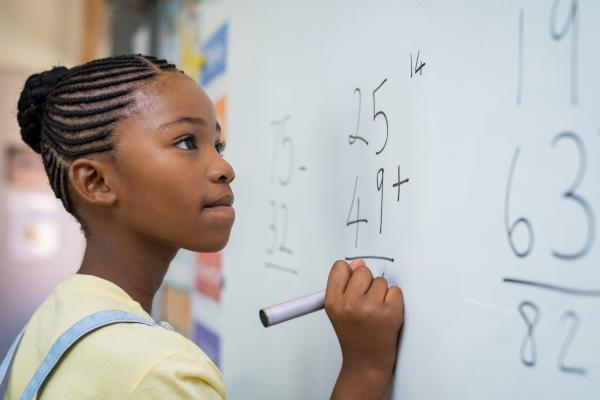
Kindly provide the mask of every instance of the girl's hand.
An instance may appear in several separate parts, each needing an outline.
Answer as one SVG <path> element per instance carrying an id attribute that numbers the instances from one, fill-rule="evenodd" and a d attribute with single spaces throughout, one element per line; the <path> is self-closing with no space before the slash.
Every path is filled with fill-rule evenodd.
<path id="1" fill-rule="evenodd" d="M 341 348 L 343 360 L 342 367 L 332 395 L 332 399 L 381 399 L 391 378 L 396 359 L 399 332 L 403 323 L 403 300 L 401 290 L 396 286 L 388 287 L 387 280 L 381 277 L 374 278 L 362 260 L 354 260 L 350 265 L 343 261 L 337 261 L 332 267 L 328 281 L 325 299 L 325 309 L 337 335 Z"/>

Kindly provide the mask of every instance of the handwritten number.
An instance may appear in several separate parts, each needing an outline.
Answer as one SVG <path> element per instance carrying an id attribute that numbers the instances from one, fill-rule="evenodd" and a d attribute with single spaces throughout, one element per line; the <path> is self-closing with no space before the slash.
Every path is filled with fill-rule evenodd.
<path id="1" fill-rule="evenodd" d="M 357 119 L 355 133 L 354 135 L 350 134 L 349 137 L 349 142 L 352 146 L 356 141 L 357 140 L 359 140 L 363 142 L 367 145 L 369 144 L 367 140 L 364 138 L 358 135 L 360 123 L 361 100 L 362 96 L 361 93 L 360 88 L 355 88 L 354 90 L 354 94 L 358 94 L 358 106 Z"/>
<path id="2" fill-rule="evenodd" d="M 271 122 L 271 126 L 276 127 L 275 145 L 273 155 L 271 178 L 271 182 L 274 183 L 279 163 L 279 149 L 287 147 L 289 151 L 287 175 L 280 175 L 277 180 L 280 185 L 287 186 L 290 184 L 294 167 L 294 150 L 292 138 L 285 133 L 285 125 L 290 118 L 289 114 L 281 119 Z"/>
<path id="3" fill-rule="evenodd" d="M 571 5 L 569 14 L 560 29 L 557 26 L 557 13 L 561 0 L 554 0 L 550 15 L 550 24 L 549 28 L 551 37 L 556 41 L 562 40 L 571 31 L 570 67 L 571 83 L 571 104 L 577 104 L 578 100 L 578 41 L 579 23 L 578 0 L 571 0 Z"/>
<path id="4" fill-rule="evenodd" d="M 389 122 L 386 114 L 384 111 L 376 109 L 376 94 L 379 89 L 388 81 L 385 78 L 379 85 L 372 93 L 373 97 L 373 122 L 379 117 L 383 117 L 385 121 L 386 131 L 385 140 L 383 145 L 377 152 L 376 150 L 376 155 L 381 154 L 386 147 L 389 135 Z M 349 135 L 349 144 L 352 145 L 358 140 L 362 141 L 364 144 L 369 145 L 369 142 L 363 137 L 359 135 L 361 105 L 362 101 L 362 95 L 359 87 L 354 89 L 354 94 L 358 94 L 358 106 L 357 121 L 356 126 L 355 133 Z"/>
<path id="5" fill-rule="evenodd" d="M 276 204 L 274 200 L 270 200 L 269 203 L 272 209 L 272 217 L 273 217 L 270 224 L 269 225 L 269 229 L 272 233 L 272 245 L 270 248 L 266 249 L 266 251 L 269 255 L 273 254 L 277 246 L 277 208 Z"/>
<path id="6" fill-rule="evenodd" d="M 578 0 L 571 0 L 571 6 L 570 13 L 566 19 L 561 29 L 559 31 L 556 26 L 557 24 L 557 16 L 558 6 L 562 0 L 554 0 L 551 11 L 550 24 L 550 34 L 553 39 L 558 41 L 564 38 L 567 34 L 569 30 L 573 27 L 576 22 L 577 15 L 578 11 Z"/>
<path id="7" fill-rule="evenodd" d="M 285 136 L 282 140 L 281 145 L 282 148 L 287 146 L 289 149 L 289 158 L 288 169 L 287 173 L 284 177 L 280 176 L 278 181 L 282 186 L 286 186 L 290 184 L 294 167 L 294 155 L 293 144 L 292 140 L 289 136 Z"/>
<path id="8" fill-rule="evenodd" d="M 523 339 L 520 352 L 520 357 L 523 364 L 529 367 L 531 367 L 535 365 L 537 361 L 537 354 L 536 341 L 534 331 L 534 329 L 538 322 L 540 313 L 538 307 L 530 301 L 525 301 L 520 304 L 518 309 L 520 314 L 525 322 L 526 326 L 526 334 Z"/>
<path id="9" fill-rule="evenodd" d="M 375 121 L 378 116 L 380 116 L 384 118 L 386 127 L 386 134 L 385 141 L 382 147 L 377 152 L 376 150 L 376 155 L 378 155 L 382 153 L 385 148 L 387 144 L 389 133 L 389 127 L 388 120 L 387 116 L 384 111 L 376 111 L 375 97 L 376 93 L 387 81 L 385 78 L 373 92 L 373 121 Z"/>
<path id="10" fill-rule="evenodd" d="M 412 78 L 417 75 L 417 74 L 422 75 L 422 70 L 425 66 L 427 64 L 419 60 L 420 54 L 420 50 L 418 50 L 415 62 L 413 63 L 413 57 L 411 52 L 410 55 L 410 74 L 411 78 Z"/>
<path id="11" fill-rule="evenodd" d="M 358 241 L 359 223 L 368 223 L 368 219 L 360 219 L 360 198 L 357 198 L 358 175 L 355 180 L 352 200 L 346 223 L 346 226 L 356 225 L 355 238 L 355 247 L 357 247 Z M 356 219 L 352 220 L 351 219 L 352 212 L 354 207 L 355 199 L 357 204 L 356 211 Z"/>
<path id="12" fill-rule="evenodd" d="M 381 192 L 380 209 L 380 221 L 379 232 L 381 235 L 382 231 L 382 226 L 383 204 L 383 200 L 384 192 L 383 188 L 384 174 L 384 169 L 380 168 L 377 174 L 377 190 Z"/>
<path id="13" fill-rule="evenodd" d="M 566 355 L 576 335 L 579 328 L 579 318 L 577 314 L 572 310 L 568 310 L 563 316 L 562 321 L 569 319 L 572 321 L 571 326 L 561 348 L 559 355 L 558 364 L 559 369 L 563 372 L 568 373 L 574 374 L 585 375 L 587 371 L 583 368 L 570 366 L 565 365 L 565 361 Z"/>
<path id="14" fill-rule="evenodd" d="M 269 203 L 272 209 L 272 215 L 273 217 L 269 225 L 269 229 L 272 233 L 272 246 L 265 251 L 271 256 L 275 251 L 275 249 L 288 254 L 293 254 L 293 250 L 286 246 L 288 226 L 289 216 L 288 208 L 286 204 L 282 203 L 278 206 L 283 215 L 283 222 L 281 226 L 281 232 L 279 232 L 278 215 L 278 209 L 277 204 L 274 200 L 270 200 Z M 281 233 L 281 238 L 277 247 L 277 245 L 280 233 Z"/>
<path id="15" fill-rule="evenodd" d="M 279 250 L 288 254 L 292 254 L 293 252 L 291 249 L 286 246 L 287 237 L 288 225 L 289 216 L 288 215 L 288 210 L 287 205 L 282 203 L 281 205 L 280 203 L 280 209 L 282 210 L 284 217 L 281 242 L 279 248 Z"/>
<path id="16" fill-rule="evenodd" d="M 521 8 L 519 13 L 518 34 L 518 66 L 517 95 L 516 104 L 520 106 L 522 101 L 523 88 L 524 68 L 524 10 L 525 9 Z"/>
<path id="17" fill-rule="evenodd" d="M 276 126 L 277 128 L 274 144 L 272 161 L 271 174 L 271 183 L 274 183 L 275 181 L 276 174 L 277 170 L 278 159 L 279 139 L 279 134 L 280 136 L 279 127 L 279 121 L 274 121 L 270 124 L 273 126 Z"/>
<path id="18" fill-rule="evenodd" d="M 563 193 L 563 197 L 567 199 L 575 202 L 581 206 L 587 218 L 587 236 L 585 242 L 579 250 L 570 253 L 555 251 L 551 252 L 556 258 L 568 260 L 576 259 L 585 256 L 591 248 L 595 238 L 595 221 L 594 214 L 590 205 L 587 201 L 576 192 L 580 185 L 585 173 L 586 165 L 586 155 L 585 148 L 580 138 L 575 134 L 571 132 L 563 132 L 555 137 L 551 144 L 554 146 L 562 140 L 570 140 L 574 142 L 578 150 L 579 156 L 579 167 L 574 181 L 570 188 Z"/>
<path id="19" fill-rule="evenodd" d="M 506 189 L 504 214 L 505 218 L 505 225 L 509 244 L 515 255 L 522 258 L 528 256 L 533 249 L 534 241 L 534 234 L 532 226 L 528 219 L 524 217 L 519 218 L 511 224 L 509 216 L 509 207 L 512 182 L 514 175 L 516 165 L 520 150 L 518 147 L 515 151 L 510 168 L 508 181 Z M 514 241 L 513 235 L 516 229 L 520 225 L 526 226 L 528 233 L 528 243 L 525 250 L 519 250 L 515 244 Z"/>

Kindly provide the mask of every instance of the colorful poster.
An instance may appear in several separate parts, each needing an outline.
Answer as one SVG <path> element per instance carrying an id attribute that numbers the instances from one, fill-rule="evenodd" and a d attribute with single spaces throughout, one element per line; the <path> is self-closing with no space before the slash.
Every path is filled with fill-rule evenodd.
<path id="1" fill-rule="evenodd" d="M 193 283 L 195 274 L 196 262 L 196 253 L 184 249 L 180 249 L 176 256 L 172 261 L 164 278 L 164 283 L 173 286 L 190 291 L 193 289 Z"/>
<path id="2" fill-rule="evenodd" d="M 225 71 L 226 67 L 228 31 L 228 24 L 225 23 L 208 39 L 202 47 L 202 52 L 205 58 L 204 68 L 203 66 L 201 81 L 203 86 L 207 85 Z"/>
<path id="3" fill-rule="evenodd" d="M 199 0 L 171 0 L 165 2 L 163 6 L 162 13 L 164 17 L 164 23 L 161 29 L 160 41 L 160 47 L 161 55 L 171 62 L 176 63 L 179 68 L 192 78 L 197 79 L 203 63 L 203 56 L 197 51 L 200 47 L 200 24 L 201 16 Z"/>
<path id="4" fill-rule="evenodd" d="M 190 302 L 190 292 L 174 287 L 166 286 L 162 293 L 162 318 L 168 322 L 174 327 L 176 331 L 189 338 L 190 330 L 190 311 L 191 307 Z"/>
<path id="5" fill-rule="evenodd" d="M 219 335 L 200 321 L 195 321 L 194 324 L 193 340 L 208 356 L 219 368 L 221 367 L 220 362 L 220 339 Z"/>
<path id="6" fill-rule="evenodd" d="M 221 253 L 197 253 L 197 258 L 195 282 L 195 286 L 198 293 L 218 303 L 220 302 L 222 277 L 221 270 Z"/>

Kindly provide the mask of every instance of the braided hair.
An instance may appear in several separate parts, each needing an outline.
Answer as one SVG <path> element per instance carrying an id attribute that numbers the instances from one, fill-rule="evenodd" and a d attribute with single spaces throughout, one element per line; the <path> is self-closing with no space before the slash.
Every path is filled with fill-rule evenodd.
<path id="1" fill-rule="evenodd" d="M 70 69 L 60 66 L 47 71 L 31 75 L 26 81 L 18 102 L 18 112 L 17 116 L 22 138 L 34 151 L 41 154 L 45 170 L 55 196 L 61 200 L 66 210 L 75 215 L 68 189 L 68 166 L 76 159 L 89 154 L 111 151 L 114 147 L 112 136 L 116 123 L 124 116 L 134 103 L 134 92 L 145 82 L 167 70 L 176 70 L 176 66 L 162 59 L 138 54 L 117 56 L 95 60 Z"/>

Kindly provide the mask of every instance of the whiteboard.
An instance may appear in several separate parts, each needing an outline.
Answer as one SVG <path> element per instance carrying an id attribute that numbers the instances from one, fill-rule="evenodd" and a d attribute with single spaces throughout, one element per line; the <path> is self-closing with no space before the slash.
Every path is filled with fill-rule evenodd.
<path id="1" fill-rule="evenodd" d="M 222 367 L 231 399 L 316 399 L 329 397 L 342 359 L 335 335 L 323 311 L 265 330 L 258 320 L 259 308 L 323 288 L 334 259 L 372 255 L 368 265 L 403 289 L 407 311 L 390 399 L 589 399 L 600 393 L 600 245 L 597 234 L 600 211 L 600 155 L 599 81 L 600 3 L 588 0 L 434 1 L 229 1 L 204 4 L 205 34 L 225 20 L 229 26 L 227 72 L 206 90 L 228 93 L 228 133 L 226 158 L 234 165 L 237 220 L 223 260 L 225 284 L 221 303 L 216 309 L 222 344 Z M 196 298 L 194 314 L 209 314 Z"/>

